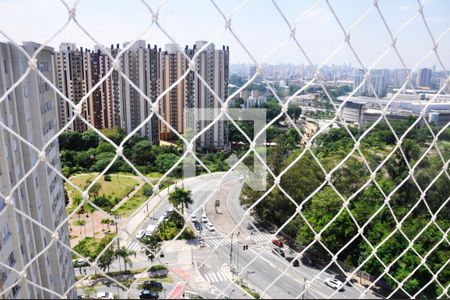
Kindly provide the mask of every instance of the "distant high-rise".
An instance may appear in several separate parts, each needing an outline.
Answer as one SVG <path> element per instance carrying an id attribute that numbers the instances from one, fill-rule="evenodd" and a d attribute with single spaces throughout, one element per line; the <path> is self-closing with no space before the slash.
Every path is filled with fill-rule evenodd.
<path id="1" fill-rule="evenodd" d="M 178 84 L 169 91 L 161 98 L 160 105 L 160 113 L 162 117 L 170 126 L 162 122 L 160 122 L 160 138 L 167 141 L 174 140 L 176 137 L 171 127 L 179 133 L 184 134 L 184 110 L 186 106 L 185 87 L 185 79 L 182 79 Z M 161 95 L 173 85 L 186 71 L 186 62 L 182 52 L 180 50 L 178 44 L 167 44 L 165 50 L 160 52 L 160 59 L 158 67 L 159 71 L 159 75 L 158 94 Z"/>
<path id="2" fill-rule="evenodd" d="M 228 97 L 229 63 L 229 48 L 224 46 L 220 49 L 215 49 L 214 44 L 210 44 L 198 54 L 195 60 L 195 67 L 198 74 L 200 75 L 219 98 L 224 102 Z M 208 109 L 203 113 L 209 115 L 203 115 L 205 120 L 199 120 L 195 125 L 196 132 L 199 132 L 209 125 L 220 112 L 220 103 L 206 85 L 202 83 L 198 76 L 195 72 L 191 71 L 185 82 L 186 89 L 185 90 L 187 102 L 187 107 L 193 109 Z M 224 148 L 228 142 L 226 124 L 223 120 L 219 120 L 202 134 L 197 142 L 197 146 L 205 149 Z M 198 41 L 191 49 L 185 48 L 186 53 L 191 59 L 208 42 Z"/>
<path id="3" fill-rule="evenodd" d="M 87 91 L 87 74 L 88 60 L 82 48 L 78 49 L 74 43 L 64 43 L 60 45 L 60 50 L 55 53 L 56 73 L 57 80 L 56 84 L 60 92 L 63 94 L 75 104 L 79 103 Z M 73 107 L 62 97 L 58 95 L 58 109 L 59 115 L 58 121 L 60 129 L 66 125 L 74 115 Z M 87 129 L 87 125 L 77 118 L 68 128 L 77 131 L 83 131 Z M 85 101 L 82 106 L 82 110 L 81 114 L 87 121 L 89 118 L 89 106 L 87 101 Z"/>
<path id="4" fill-rule="evenodd" d="M 228 96 L 229 66 L 229 48 L 216 49 L 212 43 L 200 53 L 197 52 L 207 43 L 202 41 L 198 42 L 191 48 L 186 47 L 183 53 L 178 44 L 168 44 L 163 52 L 155 46 L 152 48 L 141 40 L 136 42 L 121 55 L 118 61 L 123 76 L 115 69 L 107 79 L 103 79 L 113 65 L 108 53 L 102 53 L 98 48 L 94 51 L 79 49 L 73 44 L 62 44 L 59 51 L 55 56 L 56 74 L 58 78 L 58 86 L 61 92 L 76 104 L 84 97 L 88 97 L 83 104 L 81 114 L 91 124 L 97 128 L 122 127 L 128 134 L 139 127 L 139 135 L 148 137 L 154 144 L 160 140 L 171 141 L 178 139 L 174 131 L 184 135 L 186 126 L 185 112 L 187 108 L 201 108 L 210 109 L 213 114 L 219 112 L 220 104 L 213 93 L 225 101 Z M 226 129 L 224 121 L 218 121 L 202 135 L 197 146 L 203 148 L 224 148 L 227 143 Z M 73 116 L 73 109 L 61 96 L 59 100 L 58 110 L 59 114 L 58 123 L 60 128 L 66 125 Z M 214 92 L 210 91 L 193 71 L 189 71 L 189 64 L 186 56 L 193 58 L 196 54 L 195 69 Z M 152 111 L 152 104 L 159 98 L 159 114 L 164 121 L 159 120 L 156 115 L 148 119 Z M 77 119 L 68 129 L 81 131 L 86 130 L 88 126 Z M 114 59 L 122 50 L 118 45 L 107 50 Z M 196 129 L 201 130 L 209 124 L 214 118 L 200 122 Z M 100 81 L 102 81 L 98 88 L 86 96 Z"/>
<path id="5" fill-rule="evenodd" d="M 379 97 L 383 97 L 387 94 L 389 78 L 389 74 L 388 70 L 372 70 L 370 73 L 370 81 L 365 81 L 361 88 L 357 91 L 356 95 L 370 96 L 374 97 L 375 95 Z M 363 82 L 365 75 L 364 70 L 359 70 L 354 79 L 354 90 Z"/>
<path id="6" fill-rule="evenodd" d="M 426 68 L 421 68 L 423 69 L 419 69 L 417 75 L 416 86 L 417 88 L 426 87 L 431 87 L 431 81 L 432 73 L 432 69 Z"/>
<path id="7" fill-rule="evenodd" d="M 37 153 L 3 128 L 0 132 L 0 193 L 6 197 L 11 196 L 8 200 L 13 202 L 9 205 L 0 196 L 0 209 L 3 213 L 0 223 L 2 238 L 0 246 L 1 261 L 19 272 L 24 270 L 27 280 L 20 279 L 17 273 L 0 266 L 0 292 L 12 287 L 4 296 L 8 299 L 19 298 L 55 298 L 54 294 L 48 292 L 41 287 L 62 295 L 68 292 L 67 298 L 76 298 L 76 289 L 71 289 L 75 282 L 71 251 L 64 247 L 70 246 L 67 224 L 61 224 L 66 218 L 66 212 L 62 179 L 43 162 L 39 162 Z M 54 90 L 32 69 L 25 80 L 14 89 L 0 105 L 0 120 L 15 132 L 39 149 L 43 148 L 57 133 L 56 95 Z M 13 44 L 0 43 L 0 94 L 4 94 L 28 69 L 28 60 Z M 37 68 L 50 82 L 55 83 L 52 47 L 44 47 L 37 57 Z M 45 150 L 45 158 L 55 169 L 60 169 L 59 148 L 57 139 L 51 142 Z M 26 41 L 22 47 L 31 56 L 41 45 Z M 16 209 L 47 228 L 45 230 L 22 215 L 17 213 Z M 57 232 L 54 238 L 50 232 Z M 37 165 L 31 173 L 26 174 Z M 32 262 L 26 269 L 23 267 Z"/>
<path id="8" fill-rule="evenodd" d="M 150 114 L 153 105 L 147 101 L 146 96 L 152 102 L 156 101 L 158 93 L 157 87 L 158 81 L 158 48 L 154 48 L 146 47 L 145 41 L 140 40 L 135 43 L 120 57 L 121 69 L 124 74 L 132 83 L 132 84 L 116 71 L 113 72 L 110 82 L 113 92 L 113 103 L 118 103 L 118 109 L 116 110 L 117 118 L 121 127 L 129 134 L 144 122 L 146 123 L 139 130 L 140 135 L 146 137 L 153 143 L 159 143 L 159 132 L 157 115 L 155 115 L 146 122 L 145 121 Z M 112 47 L 111 52 L 115 58 L 120 50 L 120 49 Z M 124 47 L 129 45 L 125 43 Z"/>

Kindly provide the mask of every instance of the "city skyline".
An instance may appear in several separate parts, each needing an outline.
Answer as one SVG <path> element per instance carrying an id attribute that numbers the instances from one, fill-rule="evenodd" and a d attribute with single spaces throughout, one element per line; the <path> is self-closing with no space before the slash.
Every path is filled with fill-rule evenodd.
<path id="1" fill-rule="evenodd" d="M 284 63 L 307 64 L 306 59 L 291 39 L 268 59 L 263 59 L 266 53 L 289 37 L 289 29 L 271 2 L 254 2 L 250 1 L 233 15 L 231 26 L 237 35 L 259 63 Z M 82 0 L 77 7 L 77 20 L 103 45 L 108 46 L 112 43 L 123 43 L 133 40 L 150 24 L 150 13 L 140 2 L 123 4 L 98 1 L 87 6 Z M 297 39 L 314 64 L 319 64 L 344 42 L 343 34 L 326 3 L 321 2 L 316 6 L 314 1 L 301 2 L 287 1 L 278 4 L 285 15 L 292 22 L 304 13 L 309 8 L 314 7 L 298 24 L 296 31 Z M 67 15 L 66 8 L 58 3 L 45 0 L 12 2 L 8 0 L 2 0 L 0 4 L 0 9 L 3 13 L 1 29 L 8 35 L 14 37 L 16 42 L 31 40 L 42 43 L 65 23 Z M 180 1 L 167 1 L 161 8 L 159 15 L 160 24 L 181 46 L 196 40 L 210 40 L 219 32 L 224 31 L 224 21 L 213 5 L 209 1 L 198 2 L 194 5 Z M 391 39 L 376 10 L 373 8 L 351 33 L 351 42 L 364 65 L 368 67 L 390 47 Z M 421 29 L 424 25 L 419 15 L 402 31 L 397 40 L 398 49 L 407 67 L 411 68 L 433 48 L 429 34 Z M 393 34 L 409 19 L 417 13 L 418 4 L 408 1 L 379 1 L 379 6 Z M 448 22 L 444 13 L 450 9 L 450 3 L 443 1 L 427 1 L 424 6 L 424 13 L 435 39 L 443 32 L 448 32 Z M 338 7 L 335 3 L 330 3 L 346 29 L 372 6 L 372 1 L 352 1 L 350 5 Z M 93 45 L 93 41 L 72 23 L 49 44 L 55 48 L 62 42 L 73 42 L 80 46 Z M 228 31 L 214 40 L 214 44 L 222 44 L 230 46 L 230 63 L 247 63 L 252 61 Z M 327 64 L 336 64 L 349 63 L 356 67 L 360 66 L 348 46 L 344 46 Z M 173 42 L 154 26 L 140 38 L 151 44 L 164 45 Z M 392 50 L 374 68 L 403 68 L 399 59 Z M 217 2 L 227 16 L 241 1 Z M 444 36 L 438 47 L 439 53 L 447 53 L 450 48 L 450 40 Z M 438 71 L 442 68 L 433 54 L 418 67 L 435 65 Z M 23 19 L 15 18 L 12 9 L 20 11 L 23 6 Z M 441 57 L 444 65 L 447 69 L 450 63 L 446 57 Z M 154 9 L 159 6 L 157 2 L 152 1 L 148 4 Z M 5 37 L 1 36 L 0 40 L 5 41 Z"/>

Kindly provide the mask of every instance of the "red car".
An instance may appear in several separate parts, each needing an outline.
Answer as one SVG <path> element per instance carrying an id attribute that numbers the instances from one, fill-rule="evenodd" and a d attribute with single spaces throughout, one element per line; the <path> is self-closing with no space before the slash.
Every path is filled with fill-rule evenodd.
<path id="1" fill-rule="evenodd" d="M 282 242 L 278 240 L 272 240 L 272 243 L 277 246 L 281 248 L 284 246 L 283 242 Z"/>

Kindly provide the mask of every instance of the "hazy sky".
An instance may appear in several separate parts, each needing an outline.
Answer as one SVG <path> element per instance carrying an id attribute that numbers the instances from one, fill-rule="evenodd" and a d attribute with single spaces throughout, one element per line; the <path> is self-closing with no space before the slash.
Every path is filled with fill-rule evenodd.
<path id="1" fill-rule="evenodd" d="M 274 63 L 290 63 L 297 64 L 306 63 L 305 57 L 291 40 L 266 59 L 265 54 L 289 37 L 289 30 L 271 0 L 217 0 L 217 5 L 228 15 L 242 3 L 247 3 L 233 15 L 232 26 L 238 36 L 259 62 Z M 77 19 L 99 42 L 108 46 L 113 43 L 122 43 L 136 38 L 151 23 L 151 15 L 140 0 L 80 0 L 77 9 Z M 28 40 L 43 42 L 61 27 L 67 19 L 67 11 L 59 0 L 0 0 L 0 29 L 18 42 Z M 315 64 L 319 64 L 344 42 L 343 34 L 325 1 L 303 0 L 278 0 L 279 5 L 291 22 L 297 19 L 309 8 L 318 2 L 317 6 L 298 23 L 296 33 L 297 38 Z M 160 10 L 160 23 L 181 45 L 192 44 L 197 40 L 210 40 L 225 28 L 223 19 L 210 0 L 169 0 L 164 2 Z M 368 67 L 388 49 L 391 43 L 390 38 L 376 10 L 374 8 L 351 32 L 351 40 L 363 63 Z M 412 67 L 432 49 L 432 43 L 420 15 L 402 31 L 398 38 L 398 48 L 408 67 Z M 450 0 L 430 0 L 425 3 L 424 12 L 435 38 L 448 31 L 439 44 L 439 51 L 446 68 L 450 67 Z M 388 24 L 394 33 L 398 31 L 404 23 L 417 13 L 418 5 L 415 0 L 379 0 L 379 6 Z M 372 6 L 373 0 L 329 0 L 345 28 L 349 27 Z M 74 42 L 79 46 L 93 48 L 94 42 L 72 22 L 69 26 L 49 44 L 57 48 L 60 42 Z M 250 62 L 249 56 L 244 52 L 230 32 L 225 32 L 214 41 L 216 45 L 229 45 L 231 63 Z M 338 64 L 351 62 L 355 67 L 359 64 L 346 45 L 328 62 Z M 154 26 L 150 31 L 141 37 L 149 43 L 161 46 L 170 41 Z M 375 66 L 392 68 L 401 66 L 398 58 L 392 50 Z M 437 71 L 441 69 L 434 56 L 430 56 L 421 66 L 436 66 Z M 160 1 L 147 1 L 155 9 L 160 5 Z M 4 37 L 0 35 L 0 40 L 5 41 Z M 74 1 L 68 0 L 69 6 Z"/>

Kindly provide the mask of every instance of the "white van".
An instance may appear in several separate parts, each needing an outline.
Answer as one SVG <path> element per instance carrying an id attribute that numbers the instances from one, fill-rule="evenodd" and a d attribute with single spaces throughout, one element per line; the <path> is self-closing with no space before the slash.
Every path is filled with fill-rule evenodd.
<path id="1" fill-rule="evenodd" d="M 149 225 L 148 225 L 145 231 L 146 236 L 150 236 L 155 232 L 156 228 L 156 226 L 152 224 L 151 224 Z"/>

